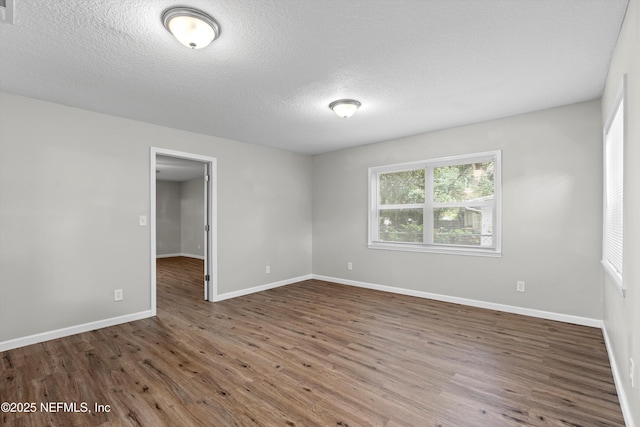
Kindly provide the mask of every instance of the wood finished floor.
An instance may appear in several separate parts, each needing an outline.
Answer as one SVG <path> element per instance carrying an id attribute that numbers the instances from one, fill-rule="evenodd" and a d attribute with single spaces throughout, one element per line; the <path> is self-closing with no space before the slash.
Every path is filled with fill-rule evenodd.
<path id="1" fill-rule="evenodd" d="M 601 331 L 590 328 L 311 280 L 217 303 L 202 302 L 202 261 L 185 258 L 158 259 L 158 316 L 0 353 L 2 373 L 0 401 L 17 402 L 86 402 L 91 410 L 95 403 L 111 406 L 109 413 L 0 413 L 0 424 L 8 426 L 91 426 L 95 425 L 162 426 L 461 426 L 624 426 Z"/>

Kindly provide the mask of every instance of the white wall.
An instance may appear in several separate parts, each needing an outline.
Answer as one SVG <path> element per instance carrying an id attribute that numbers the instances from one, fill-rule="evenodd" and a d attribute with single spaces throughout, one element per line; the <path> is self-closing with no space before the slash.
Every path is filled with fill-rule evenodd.
<path id="1" fill-rule="evenodd" d="M 0 343 L 32 335 L 150 310 L 149 228 L 138 226 L 138 215 L 149 214 L 149 147 L 155 146 L 218 158 L 219 293 L 227 293 L 314 273 L 335 277 L 597 319 L 602 318 L 601 221 L 602 184 L 601 115 L 607 113 L 621 73 L 629 72 L 629 117 L 637 116 L 640 109 L 640 66 L 634 50 L 638 44 L 638 0 L 632 0 L 614 59 L 603 102 L 594 101 L 311 157 L 104 115 L 0 92 Z M 503 150 L 503 257 L 491 258 L 367 250 L 367 171 L 368 167 L 496 149 Z M 629 357 L 640 358 L 638 268 L 633 262 L 639 254 L 640 229 L 632 212 L 638 212 L 640 172 L 632 167 L 631 159 L 640 158 L 640 124 L 630 120 L 626 175 L 625 274 L 630 291 L 624 300 L 608 281 L 604 287 L 604 319 L 614 353 L 614 361 L 626 379 Z M 627 379 L 622 389 L 637 421 L 639 388 L 631 389 Z M 114 287 L 124 288 L 125 300 L 115 304 L 112 299 Z M 527 281 L 527 293 L 515 293 L 515 280 Z M 346 271 L 347 261 L 354 262 L 354 271 Z M 271 265 L 271 275 L 264 275 L 264 265 Z"/>
<path id="2" fill-rule="evenodd" d="M 177 254 L 182 252 L 181 243 L 181 208 L 180 204 L 181 194 L 181 185 L 179 182 L 165 181 L 158 180 L 156 183 L 156 251 L 157 255 L 162 255 Z"/>
<path id="3" fill-rule="evenodd" d="M 313 161 L 313 273 L 324 276 L 519 307 L 599 320 L 602 314 L 600 257 L 601 253 L 601 121 L 599 100 L 497 120 L 314 156 Z M 493 150 L 502 149 L 503 179 L 503 257 L 496 258 L 375 250 L 367 249 L 367 173 L 368 167 Z M 516 293 L 516 280 L 526 281 L 527 293 Z M 353 272 L 346 269 L 348 261 L 353 262 Z"/>
<path id="4" fill-rule="evenodd" d="M 204 182 L 203 178 L 198 178 L 180 183 L 180 209 L 181 215 L 180 226 L 181 248 L 180 253 L 188 255 L 199 256 L 204 256 L 204 251 L 203 247 L 204 241 Z"/>
<path id="5" fill-rule="evenodd" d="M 629 411 L 628 425 L 640 425 L 640 346 L 640 262 L 640 195 L 640 169 L 637 164 L 640 154 L 640 65 L 640 0 L 630 0 L 627 12 L 613 57 L 602 101 L 602 115 L 604 123 L 611 109 L 623 75 L 627 73 L 627 138 L 625 142 L 624 186 L 624 257 L 623 261 L 624 279 L 627 287 L 626 298 L 622 296 L 608 276 L 604 274 L 604 310 L 603 317 L 612 355 L 612 365 L 618 372 L 619 380 L 618 384 L 619 396 Z M 635 361 L 635 388 L 631 387 L 629 373 L 630 357 Z"/>
<path id="6" fill-rule="evenodd" d="M 0 343 L 33 335 L 150 310 L 150 228 L 138 225 L 139 215 L 150 214 L 150 146 L 216 157 L 218 166 L 218 293 L 226 293 L 307 275 L 311 269 L 311 160 L 309 156 L 192 133 L 86 111 L 0 92 Z M 114 288 L 124 289 L 124 301 L 113 302 Z M 271 275 L 264 274 L 267 262 L 271 267 Z"/>
<path id="7" fill-rule="evenodd" d="M 204 257 L 204 183 L 203 177 L 182 182 L 156 180 L 156 250 L 158 256 L 169 255 L 175 256 L 180 254 L 188 256 L 199 257 Z"/>

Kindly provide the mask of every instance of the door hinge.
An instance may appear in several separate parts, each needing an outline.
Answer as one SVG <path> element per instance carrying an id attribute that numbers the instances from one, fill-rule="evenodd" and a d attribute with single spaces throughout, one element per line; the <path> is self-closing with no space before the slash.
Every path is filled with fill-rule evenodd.
<path id="1" fill-rule="evenodd" d="M 208 231 L 206 232 L 210 231 L 210 227 L 209 225 L 205 225 L 204 227 L 205 231 Z"/>
<path id="2" fill-rule="evenodd" d="M 205 275 L 205 281 L 209 282 L 210 281 L 210 277 L 209 275 Z"/>

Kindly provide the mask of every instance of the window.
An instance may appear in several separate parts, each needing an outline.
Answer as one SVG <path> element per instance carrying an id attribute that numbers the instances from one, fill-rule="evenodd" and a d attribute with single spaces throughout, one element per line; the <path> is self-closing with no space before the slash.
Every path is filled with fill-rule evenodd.
<path id="1" fill-rule="evenodd" d="M 369 229 L 369 248 L 384 249 L 496 256 L 500 254 L 500 151 L 370 168 L 369 172 L 370 200 Z"/>
<path id="2" fill-rule="evenodd" d="M 623 171 L 625 128 L 625 107 L 624 102 L 625 78 L 623 82 L 604 130 L 604 204 L 603 227 L 603 257 L 602 264 L 624 295 L 623 276 Z"/>

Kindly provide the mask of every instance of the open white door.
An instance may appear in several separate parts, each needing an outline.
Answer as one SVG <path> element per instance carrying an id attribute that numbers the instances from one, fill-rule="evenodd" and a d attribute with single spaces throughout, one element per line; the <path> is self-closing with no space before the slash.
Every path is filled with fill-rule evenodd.
<path id="1" fill-rule="evenodd" d="M 203 163 L 204 189 L 203 242 L 204 254 L 204 296 L 205 300 L 213 302 L 217 300 L 217 204 L 216 184 L 217 164 L 217 158 L 201 155 L 160 148 L 150 147 L 150 184 L 151 200 L 150 207 L 151 217 L 150 226 L 151 278 L 151 312 L 156 316 L 156 260 L 157 256 L 156 247 L 156 188 L 157 156 L 172 157 L 178 159 L 184 159 Z"/>
<path id="2" fill-rule="evenodd" d="M 208 301 L 210 300 L 210 295 L 214 295 L 211 286 L 211 279 L 209 259 L 210 246 L 209 248 L 210 239 L 209 237 L 211 229 L 209 222 L 211 217 L 210 212 L 209 196 L 210 192 L 210 182 L 211 178 L 209 173 L 210 165 L 209 163 L 204 163 L 204 242 L 203 246 L 204 250 L 204 299 Z"/>

